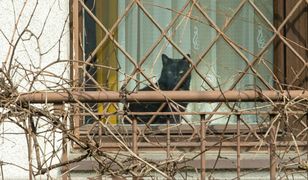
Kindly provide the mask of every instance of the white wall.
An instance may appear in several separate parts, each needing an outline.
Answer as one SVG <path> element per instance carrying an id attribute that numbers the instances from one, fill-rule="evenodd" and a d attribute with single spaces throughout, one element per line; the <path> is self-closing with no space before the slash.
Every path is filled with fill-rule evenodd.
<path id="1" fill-rule="evenodd" d="M 14 80 L 14 84 L 17 88 L 19 92 L 26 92 L 38 90 L 44 90 L 53 91 L 57 89 L 62 89 L 61 85 L 67 86 L 61 78 L 69 79 L 68 62 L 58 63 L 53 63 L 59 60 L 69 60 L 69 1 L 51 0 L 0 0 L 0 59 L 2 68 L 7 69 L 10 65 L 10 59 L 12 56 L 12 70 L 10 75 Z M 21 168 L 28 169 L 29 163 L 28 164 L 27 144 L 23 130 L 13 123 L 7 122 L 0 122 L 0 162 L 3 161 L 3 174 L 0 173 L 0 178 L 9 179 L 28 179 L 28 172 Z M 39 139 L 41 150 L 41 154 L 46 153 L 49 157 L 51 149 L 60 147 L 61 134 L 43 133 L 41 135 L 47 137 L 55 142 L 54 147 L 47 143 L 43 137 Z M 35 81 L 34 86 L 30 89 L 30 83 L 37 74 L 45 67 L 51 65 L 45 71 L 49 73 L 39 75 Z M 60 176 L 57 170 L 50 173 L 54 177 Z M 4 109 L 0 109 L 0 114 L 5 114 Z M 24 32 L 21 38 L 18 42 L 18 37 Z M 49 85 L 53 89 L 46 89 Z M 46 104 L 39 107 L 48 107 Z M 55 157 L 52 163 L 56 163 Z M 55 75 L 59 77 L 50 77 Z M 25 69 L 30 70 L 32 71 L 25 71 Z"/>

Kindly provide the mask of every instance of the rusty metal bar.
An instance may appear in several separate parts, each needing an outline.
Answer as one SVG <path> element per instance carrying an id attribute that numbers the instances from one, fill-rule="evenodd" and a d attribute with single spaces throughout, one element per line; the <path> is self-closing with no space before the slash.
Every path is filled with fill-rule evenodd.
<path id="1" fill-rule="evenodd" d="M 166 100 L 192 102 L 239 102 L 258 101 L 262 102 L 267 101 L 281 101 L 287 98 L 291 99 L 295 98 L 302 99 L 308 99 L 308 91 L 301 90 L 281 91 L 270 91 L 270 90 L 259 92 L 253 90 L 243 91 L 230 90 L 222 93 L 221 91 L 140 91 L 136 93 L 131 93 L 126 96 L 126 102 L 165 102 Z M 69 93 L 65 92 L 42 92 L 26 93 L 22 94 L 18 97 L 20 101 L 24 102 L 39 103 L 64 103 L 75 102 L 75 100 L 82 102 L 122 102 L 122 97 L 119 92 L 109 91 L 88 91 L 86 92 L 73 92 Z"/>
<path id="2" fill-rule="evenodd" d="M 122 115 L 122 116 L 126 114 L 127 115 L 226 115 L 224 116 L 231 115 L 240 115 L 238 114 L 245 115 L 267 115 L 271 114 L 276 115 L 282 113 L 278 111 L 257 111 L 253 110 L 255 111 L 229 111 L 231 112 L 214 111 L 208 112 L 210 111 L 194 112 L 125 112 L 125 113 L 122 111 L 117 112 L 116 115 Z M 301 115 L 305 114 L 308 112 L 302 111 L 287 111 L 287 110 L 283 112 L 286 113 L 290 115 L 296 115 L 294 114 Z M 99 116 L 114 116 L 115 114 L 116 113 L 101 112 L 99 113 L 91 113 L 92 114 Z M 86 116 L 84 115 L 90 115 L 90 113 L 81 113 L 80 113 L 76 115 Z"/>
<path id="3" fill-rule="evenodd" d="M 171 149 L 170 147 L 171 143 L 171 139 L 169 138 L 171 138 L 170 133 L 170 119 L 167 119 L 167 139 L 166 143 L 167 149 L 167 160 L 168 162 L 171 158 L 171 154 L 170 153 Z M 170 163 L 167 163 L 167 169 L 166 167 L 167 175 L 169 176 L 171 175 L 170 170 Z"/>
<path id="4" fill-rule="evenodd" d="M 240 179 L 240 169 L 241 171 L 240 160 L 241 156 L 240 155 L 241 148 L 240 133 L 240 115 L 237 115 L 237 162 L 236 167 L 237 165 L 236 169 L 237 167 L 237 179 Z"/>
<path id="5" fill-rule="evenodd" d="M 201 125 L 200 129 L 201 139 L 201 143 L 200 147 L 201 155 L 200 153 L 201 159 L 201 180 L 205 180 L 206 178 L 206 160 L 205 156 L 206 144 L 205 133 L 206 135 L 206 128 L 205 115 L 201 115 L 200 117 Z"/>
<path id="6" fill-rule="evenodd" d="M 138 134 L 137 129 L 137 120 L 138 119 L 134 118 L 132 120 L 132 129 L 133 133 L 132 138 L 132 151 L 136 154 L 138 154 L 138 137 L 136 136 L 138 136 L 137 132 Z M 133 180 L 137 180 L 138 178 L 139 177 L 133 176 Z M 138 161 L 136 158 L 134 161 L 134 164 L 137 164 L 138 162 Z"/>
<path id="7" fill-rule="evenodd" d="M 224 142 L 220 143 L 216 141 L 208 141 L 210 142 L 206 142 L 206 147 L 212 150 L 215 150 L 221 148 L 231 148 L 232 150 L 236 148 L 238 143 L 234 142 Z M 161 150 L 162 148 L 166 148 L 166 143 L 162 142 L 139 142 L 138 145 L 138 150 L 141 149 L 147 149 L 152 150 L 156 148 Z M 200 148 L 200 142 L 171 142 L 170 147 L 175 149 L 188 148 Z M 243 142 L 241 143 L 241 147 L 248 147 L 252 149 L 257 151 L 261 147 L 268 148 L 268 144 L 267 143 L 263 144 L 260 146 L 260 142 L 259 141 L 255 141 L 253 142 Z M 107 142 L 109 143 L 104 143 L 100 148 L 100 150 L 109 149 L 107 148 L 118 149 L 116 150 L 121 149 L 122 144 L 115 142 Z M 275 146 L 277 147 L 282 148 L 290 147 L 290 143 L 281 141 L 282 142 L 276 142 L 279 143 Z M 299 141 L 297 143 L 298 147 L 303 148 L 307 146 L 306 142 L 302 141 L 303 142 Z"/>
<path id="8" fill-rule="evenodd" d="M 104 126 L 103 128 L 102 124 L 99 124 L 98 126 L 98 130 L 99 142 L 99 146 L 102 146 L 103 142 L 103 137 L 102 139 L 103 135 L 103 130 Z M 97 177 L 98 180 L 102 180 L 102 174 L 98 174 Z M 103 167 L 101 163 L 99 163 L 98 167 L 99 169 L 103 169 Z"/>
<path id="9" fill-rule="evenodd" d="M 276 149 L 276 137 L 275 139 L 276 129 L 274 125 L 273 125 L 270 131 L 270 137 L 269 141 L 270 141 L 269 143 L 270 147 L 270 180 L 276 180 L 277 169 L 275 168 L 277 168 L 277 164 Z M 271 119 L 272 121 L 272 116 Z"/>
<path id="10" fill-rule="evenodd" d="M 73 0 L 72 3 L 72 25 L 73 23 L 72 32 L 72 41 L 73 45 L 72 54 L 73 60 L 71 64 L 71 68 L 72 86 L 72 91 L 74 92 L 78 92 L 79 90 L 79 79 L 80 73 L 79 68 L 80 56 L 81 52 L 80 45 L 79 37 L 80 29 L 80 14 L 79 14 L 81 11 L 78 0 Z M 80 126 L 81 117 L 75 114 L 81 113 L 80 112 L 80 110 L 78 106 L 74 105 L 73 108 L 73 113 L 72 118 L 73 122 L 71 123 L 74 129 L 74 133 L 78 138 L 80 134 L 80 132 L 78 129 Z M 63 180 L 64 180 L 68 179 L 63 176 Z"/>
<path id="11" fill-rule="evenodd" d="M 73 23 L 72 32 L 72 41 L 73 45 L 72 54 L 73 58 L 72 65 L 72 75 L 71 73 L 72 79 L 72 84 L 73 88 L 78 87 L 79 85 L 79 69 L 80 53 L 80 43 L 79 39 L 80 27 L 80 16 L 79 18 L 80 9 L 79 5 L 78 0 L 73 0 L 72 3 L 72 10 L 73 8 L 72 15 L 72 25 Z"/>

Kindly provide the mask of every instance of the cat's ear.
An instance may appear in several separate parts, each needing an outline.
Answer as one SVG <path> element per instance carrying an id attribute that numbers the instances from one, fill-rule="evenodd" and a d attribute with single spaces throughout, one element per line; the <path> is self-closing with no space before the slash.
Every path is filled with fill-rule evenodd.
<path id="1" fill-rule="evenodd" d="M 185 54 L 190 58 L 191 58 L 190 54 Z M 186 59 L 184 56 L 183 59 Z"/>
<path id="2" fill-rule="evenodd" d="M 162 54 L 162 59 L 163 65 L 166 65 L 167 64 L 169 59 L 167 55 L 166 54 Z"/>

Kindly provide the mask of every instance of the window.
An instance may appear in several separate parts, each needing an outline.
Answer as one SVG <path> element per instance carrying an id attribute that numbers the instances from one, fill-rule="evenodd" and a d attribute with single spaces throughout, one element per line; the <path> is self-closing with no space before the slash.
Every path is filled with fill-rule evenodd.
<path id="1" fill-rule="evenodd" d="M 117 91 L 126 82 L 127 91 L 135 91 L 149 85 L 149 81 L 154 84 L 160 76 L 162 66 L 161 55 L 166 54 L 172 58 L 181 58 L 185 54 L 191 54 L 190 64 L 195 67 L 191 72 L 192 76 L 190 84 L 190 90 L 199 91 L 223 90 L 235 89 L 239 90 L 260 89 L 271 89 L 273 85 L 273 46 L 269 45 L 260 57 L 255 57 L 261 52 L 273 33 L 269 26 L 256 11 L 251 4 L 240 1 L 199 1 L 198 6 L 188 1 L 167 1 L 159 2 L 151 0 L 140 1 L 140 7 L 136 4 L 131 5 L 132 1 L 95 1 L 87 0 L 87 5 L 107 29 L 113 28 L 113 36 L 118 45 L 108 38 L 98 50 L 96 56 L 90 60 L 102 67 L 88 65 L 87 71 L 97 82 L 85 75 L 86 81 L 85 85 L 88 90 L 98 90 L 97 83 L 104 89 Z M 84 21 L 85 25 L 84 34 L 85 59 L 89 59 L 90 55 L 104 38 L 106 34 L 93 18 L 85 11 Z M 190 103 L 185 111 L 189 112 L 212 111 L 230 111 L 229 105 L 239 109 L 254 109 L 261 106 L 253 102 L 251 103 L 237 103 L 228 105 L 215 103 L 207 104 Z M 257 1 L 253 4 L 264 14 L 268 21 L 273 22 L 273 1 Z M 90 104 L 100 112 L 104 111 L 115 112 L 118 107 L 117 103 L 105 105 L 101 104 Z M 226 118 L 217 115 L 215 123 L 225 123 Z M 249 116 L 249 122 L 257 122 L 258 116 Z M 195 118 L 191 116 L 184 116 L 188 122 L 194 122 Z M 113 27 L 117 19 L 125 15 L 117 25 Z M 113 124 L 117 121 L 113 116 Z M 225 32 L 220 36 L 219 31 Z M 248 68 L 251 62 L 252 68 Z M 130 60 L 126 55 L 131 56 Z M 161 35 L 165 32 L 166 36 Z M 118 46 L 122 47 L 120 51 Z"/>
<path id="2" fill-rule="evenodd" d="M 161 71 L 164 66 L 162 59 L 164 53 L 172 59 L 188 59 L 191 69 L 190 91 L 256 90 L 261 93 L 266 90 L 277 92 L 284 89 L 307 89 L 307 13 L 304 9 L 308 6 L 304 1 L 268 0 L 245 1 L 239 0 L 199 0 L 197 4 L 192 1 L 183 0 L 175 1 L 156 1 L 152 0 L 130 1 L 89 1 L 85 1 L 89 10 L 84 10 L 84 27 L 83 32 L 84 38 L 85 60 L 87 60 L 86 69 L 83 73 L 84 81 L 83 87 L 87 90 L 107 90 L 131 93 L 154 84 L 162 77 Z M 225 101 L 221 103 L 189 103 L 185 110 L 188 115 L 183 116 L 181 123 L 189 126 L 180 125 L 170 134 L 176 137 L 170 146 L 176 148 L 199 147 L 202 137 L 198 133 L 200 122 L 200 112 L 208 112 L 205 118 L 211 122 L 206 135 L 207 146 L 216 148 L 215 144 L 219 141 L 217 137 L 224 138 L 218 148 L 231 149 L 238 146 L 237 140 L 250 151 L 250 147 L 258 147 L 261 140 L 267 141 L 269 135 L 268 123 L 281 118 L 281 126 L 285 126 L 285 118 L 289 118 L 291 123 L 289 128 L 293 131 L 303 132 L 306 115 L 300 116 L 288 114 L 287 117 L 276 117 L 268 111 L 280 110 L 280 104 L 253 102 L 238 102 L 234 103 Z M 170 133 L 164 124 L 153 128 L 151 132 L 138 139 L 139 148 L 167 147 L 166 138 Z M 88 104 L 88 106 L 101 115 L 105 122 L 118 123 L 122 126 L 113 126 L 119 129 L 123 128 L 121 123 L 123 117 L 112 114 L 125 108 L 125 101 L 120 103 Z M 280 127 L 277 140 L 285 140 L 289 130 Z M 113 142 L 106 132 L 102 142 Z M 230 112 L 244 111 L 249 113 L 236 116 Z M 241 119 L 242 126 L 236 128 L 237 118 Z M 140 132 L 145 132 L 146 126 L 138 126 Z M 136 137 L 133 130 L 127 130 L 128 134 Z M 96 20 L 87 12 L 91 11 L 97 16 Z M 105 36 L 105 27 L 112 35 Z M 90 116 L 85 123 L 92 123 Z M 104 117 L 104 111 L 112 115 Z M 263 139 L 264 132 L 268 133 Z M 187 140 L 192 144 L 186 145 Z M 167 105 L 178 106 L 171 103 Z"/>

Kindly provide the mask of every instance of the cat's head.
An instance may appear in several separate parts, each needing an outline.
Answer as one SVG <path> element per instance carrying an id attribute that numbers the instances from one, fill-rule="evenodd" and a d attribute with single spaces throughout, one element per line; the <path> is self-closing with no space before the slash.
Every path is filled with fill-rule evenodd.
<path id="1" fill-rule="evenodd" d="M 158 81 L 160 89 L 165 90 L 170 90 L 174 89 L 179 82 L 180 80 L 186 73 L 189 69 L 190 68 L 190 64 L 188 60 L 184 57 L 181 59 L 176 59 L 170 58 L 166 55 L 162 53 L 162 63 L 163 65 L 161 75 L 159 81 Z M 178 89 L 185 90 L 189 90 L 190 80 L 191 78 L 190 73 L 189 75 Z M 187 56 L 191 57 L 188 55 L 187 55 Z"/>

